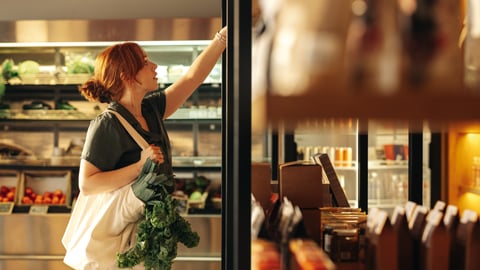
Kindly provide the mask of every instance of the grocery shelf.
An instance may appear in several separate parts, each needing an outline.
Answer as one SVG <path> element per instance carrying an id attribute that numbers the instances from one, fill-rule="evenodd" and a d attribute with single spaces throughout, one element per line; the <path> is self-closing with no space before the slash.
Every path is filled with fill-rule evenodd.
<path id="1" fill-rule="evenodd" d="M 54 160 L 49 158 L 41 159 L 0 159 L 0 169 L 13 170 L 78 170 L 80 161 L 80 157 L 67 157 L 63 159 L 61 158 Z M 173 157 L 173 167 L 175 171 L 183 172 L 188 171 L 221 171 L 221 158 L 207 158 L 205 159 L 201 157 L 196 158 L 194 157 L 189 157 L 187 161 L 184 157 L 180 162 L 176 161 L 176 157 Z"/>
<path id="2" fill-rule="evenodd" d="M 3 99 L 5 101 L 19 101 L 27 99 L 31 99 L 33 97 L 40 100 L 54 100 L 60 98 L 60 97 L 66 100 L 85 100 L 81 95 L 78 89 L 78 84 L 33 84 L 17 84 L 13 85 L 8 83 L 5 88 L 5 95 Z"/>
<path id="3" fill-rule="evenodd" d="M 44 205 L 47 206 L 46 211 L 44 214 L 63 214 L 70 213 L 72 209 L 72 207 L 71 206 L 63 205 Z M 14 205 L 13 209 L 12 214 L 23 214 L 21 213 L 27 214 L 29 213 L 32 207 L 32 205 Z"/>
<path id="4" fill-rule="evenodd" d="M 476 186 L 475 187 L 471 186 L 460 185 L 459 187 L 459 191 L 462 193 L 472 193 L 478 195 L 480 195 L 480 187 Z"/>
<path id="5" fill-rule="evenodd" d="M 477 106 L 480 102 L 480 95 L 466 94 L 445 91 L 401 92 L 390 95 L 382 95 L 366 93 L 350 93 L 339 92 L 338 94 L 324 93 L 320 90 L 314 93 L 299 95 L 282 96 L 270 94 L 259 96 L 252 101 L 252 113 L 255 117 L 254 128 L 264 128 L 268 124 L 274 126 L 284 126 L 288 129 L 304 121 L 308 121 L 334 118 L 338 120 L 354 118 L 362 120 L 401 120 L 409 122 L 412 129 L 418 126 L 418 130 L 422 130 L 424 121 L 428 121 L 432 130 L 441 129 L 444 124 L 455 121 L 477 121 L 480 117 L 480 111 Z"/>

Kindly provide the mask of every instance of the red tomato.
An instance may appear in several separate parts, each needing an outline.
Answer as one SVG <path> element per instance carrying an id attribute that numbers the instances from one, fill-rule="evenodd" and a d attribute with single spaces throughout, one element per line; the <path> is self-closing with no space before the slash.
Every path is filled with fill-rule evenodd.
<path id="1" fill-rule="evenodd" d="M 0 187 L 0 195 L 5 196 L 9 191 L 8 187 L 7 187 L 3 185 L 3 186 Z"/>
<path id="2" fill-rule="evenodd" d="M 27 196 L 24 196 L 22 199 L 22 203 L 25 204 L 32 204 L 33 202 L 31 198 Z"/>
<path id="3" fill-rule="evenodd" d="M 24 194 L 28 196 L 29 196 L 33 193 L 34 193 L 32 188 L 30 187 L 26 187 L 24 191 Z"/>
<path id="4" fill-rule="evenodd" d="M 13 202 L 15 197 L 15 196 L 14 192 L 11 191 L 7 193 L 6 198 L 9 200 L 7 201 Z"/>

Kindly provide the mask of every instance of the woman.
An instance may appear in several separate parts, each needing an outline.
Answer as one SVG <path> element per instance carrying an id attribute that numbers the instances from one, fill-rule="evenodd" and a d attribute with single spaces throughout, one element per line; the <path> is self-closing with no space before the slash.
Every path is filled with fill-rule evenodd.
<path id="1" fill-rule="evenodd" d="M 172 174 L 172 160 L 168 135 L 164 125 L 163 120 L 172 115 L 203 82 L 209 74 L 226 48 L 227 27 L 223 27 L 211 42 L 192 64 L 187 73 L 163 91 L 156 91 L 158 87 L 156 70 L 157 65 L 150 60 L 138 44 L 131 42 L 117 44 L 107 48 L 97 56 L 94 76 L 80 87 L 81 94 L 89 100 L 97 102 L 108 103 L 108 109 L 120 113 L 149 144 L 144 150 L 133 140 L 113 113 L 107 110 L 92 121 L 88 129 L 79 169 L 79 184 L 80 194 L 85 197 L 92 195 L 106 193 L 121 189 L 136 179 L 148 157 L 159 164 L 161 173 Z M 88 264 L 73 254 L 67 254 L 65 262 L 75 268 L 90 269 L 106 269 L 95 263 L 96 252 L 88 252 Z M 68 250 L 68 243 L 72 237 L 64 237 L 63 241 Z M 118 253 L 123 251 L 128 247 L 119 247 Z M 116 259 L 114 255 L 110 262 L 114 265 Z M 99 254 L 100 258 L 106 254 Z"/>

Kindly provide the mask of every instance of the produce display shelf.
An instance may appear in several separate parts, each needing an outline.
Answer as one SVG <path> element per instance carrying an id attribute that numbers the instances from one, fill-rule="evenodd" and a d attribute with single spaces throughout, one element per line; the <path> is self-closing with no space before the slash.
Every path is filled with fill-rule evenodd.
<path id="1" fill-rule="evenodd" d="M 47 214 L 70 213 L 72 209 L 70 206 L 64 205 L 48 205 L 47 211 L 43 214 Z M 12 214 L 26 214 L 30 213 L 32 206 L 33 205 L 14 205 L 13 209 Z"/>

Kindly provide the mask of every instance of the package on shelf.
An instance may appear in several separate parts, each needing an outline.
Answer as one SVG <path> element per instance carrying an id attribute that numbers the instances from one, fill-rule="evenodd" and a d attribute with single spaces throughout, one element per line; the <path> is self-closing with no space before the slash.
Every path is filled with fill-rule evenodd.
<path id="1" fill-rule="evenodd" d="M 263 270 L 288 269 L 292 270 L 307 269 L 332 270 L 336 268 L 332 261 L 316 243 L 316 242 L 310 239 L 294 238 L 289 241 L 287 253 L 282 253 L 277 243 L 264 239 L 254 239 L 251 243 L 251 270 Z M 288 260 L 286 260 L 283 256 L 288 256 Z"/>
<path id="2" fill-rule="evenodd" d="M 301 208 L 318 208 L 324 206 L 324 198 L 321 196 L 323 187 L 322 176 L 322 166 L 319 165 L 312 162 L 300 161 L 293 161 L 291 162 L 287 162 L 279 165 L 279 190 L 280 197 L 286 197 Z"/>
<path id="3" fill-rule="evenodd" d="M 251 247 L 251 270 L 262 270 L 281 269 L 281 258 L 280 253 L 278 248 L 274 242 L 263 239 L 256 239 L 252 240 Z"/>
<path id="4" fill-rule="evenodd" d="M 363 212 L 361 208 L 334 207 L 320 207 L 321 214 L 321 218 L 322 230 L 325 225 L 333 223 L 340 223 L 345 224 L 346 227 L 353 228 L 357 228 L 363 224 L 365 224 L 367 219 L 367 213 Z"/>
<path id="5" fill-rule="evenodd" d="M 204 190 L 206 191 L 202 192 L 199 198 L 190 198 L 189 196 L 185 195 L 178 194 L 178 193 L 173 195 L 173 197 L 177 202 L 177 211 L 181 213 L 188 213 L 189 209 L 191 208 L 204 209 L 206 204 L 208 195 L 209 195 L 209 190 Z"/>
<path id="6" fill-rule="evenodd" d="M 210 192 L 211 186 L 211 180 L 203 176 L 199 175 L 194 178 L 176 178 L 176 190 L 173 195 L 179 204 L 179 211 L 184 212 L 188 212 L 188 208 L 195 208 L 204 209 Z"/>
<path id="7" fill-rule="evenodd" d="M 363 242 L 365 227 L 366 226 L 367 214 L 359 208 L 333 207 L 325 207 L 321 209 L 321 243 L 322 247 L 332 260 L 336 262 L 350 262 L 359 260 L 364 249 Z"/>
<path id="8" fill-rule="evenodd" d="M 311 269 L 332 270 L 336 268 L 333 262 L 320 246 L 318 246 L 316 242 L 310 239 L 302 239 L 299 238 L 290 240 L 289 245 L 289 249 L 291 254 L 289 270 L 306 269 Z"/>
<path id="9" fill-rule="evenodd" d="M 208 186 L 201 194 L 199 198 L 192 198 L 192 196 L 190 196 L 187 202 L 187 208 L 195 208 L 204 209 L 206 204 L 206 203 L 209 193 L 210 186 Z"/>
<path id="10" fill-rule="evenodd" d="M 1 170 L 0 173 L 0 203 L 15 203 L 19 196 L 18 190 L 18 186 L 20 181 L 20 175 L 18 171 L 12 170 Z"/>
<path id="11" fill-rule="evenodd" d="M 55 170 L 50 171 L 26 171 L 22 172 L 20 182 L 18 194 L 19 193 L 18 204 L 23 205 L 39 204 L 52 205 L 69 205 L 71 198 L 71 171 L 65 170 Z"/>

